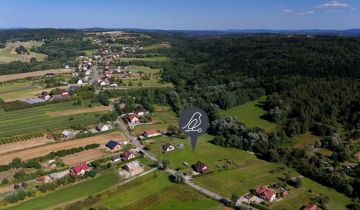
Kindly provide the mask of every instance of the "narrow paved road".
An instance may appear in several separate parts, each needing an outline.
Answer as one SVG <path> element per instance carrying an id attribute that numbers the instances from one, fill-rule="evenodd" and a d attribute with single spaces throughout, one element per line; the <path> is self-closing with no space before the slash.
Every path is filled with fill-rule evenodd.
<path id="1" fill-rule="evenodd" d="M 158 161 L 158 160 L 155 155 L 152 154 L 145 150 L 143 146 L 140 142 L 137 137 L 132 136 L 127 127 L 120 117 L 117 120 L 117 122 L 123 130 L 125 134 L 132 144 L 147 157 L 154 161 Z M 187 177 L 185 177 L 185 183 L 199 192 L 213 199 L 221 202 L 225 201 L 229 201 L 231 200 L 206 189 L 196 184 L 191 181 L 191 178 Z M 176 175 L 176 171 L 172 169 L 167 169 L 166 172 L 171 173 L 169 174 Z M 249 206 L 242 205 L 245 207 L 249 208 Z M 254 209 L 256 208 L 250 207 L 250 209 Z"/>

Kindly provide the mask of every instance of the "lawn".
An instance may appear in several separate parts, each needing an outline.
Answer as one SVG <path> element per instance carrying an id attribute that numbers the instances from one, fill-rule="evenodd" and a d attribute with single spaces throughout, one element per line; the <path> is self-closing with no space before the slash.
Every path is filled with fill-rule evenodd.
<path id="1" fill-rule="evenodd" d="M 96 49 L 91 49 L 89 50 L 85 50 L 80 52 L 84 52 L 86 56 L 92 56 L 92 55 L 97 53 L 99 51 Z"/>
<path id="2" fill-rule="evenodd" d="M 163 111 L 161 112 L 155 112 L 152 116 L 153 124 L 149 124 L 141 125 L 136 126 L 132 131 L 132 132 L 134 135 L 138 135 L 142 134 L 145 130 L 152 129 L 154 129 L 162 131 L 166 131 L 169 125 L 176 125 L 178 124 L 178 120 L 175 113 L 171 111 Z"/>
<path id="3" fill-rule="evenodd" d="M 266 100 L 266 96 L 264 96 L 256 100 L 248 102 L 242 105 L 234 107 L 225 111 L 223 110 L 220 111 L 220 115 L 225 116 L 229 116 L 234 117 L 244 124 L 248 127 L 252 128 L 253 127 L 259 127 L 263 129 L 268 132 L 272 131 L 277 128 L 279 128 L 279 125 L 260 118 L 266 113 L 261 107 L 261 103 L 265 101 Z"/>
<path id="4" fill-rule="evenodd" d="M 266 185 L 279 182 L 280 178 L 284 178 L 286 173 L 290 173 L 292 177 L 300 175 L 297 172 L 282 165 L 268 162 L 258 159 L 256 156 L 244 151 L 232 148 L 224 148 L 211 144 L 212 136 L 208 135 L 203 135 L 198 140 L 196 147 L 195 152 L 192 152 L 189 139 L 181 139 L 165 137 L 154 138 L 155 143 L 148 145 L 150 152 L 155 153 L 159 159 L 164 159 L 170 162 L 169 166 L 174 169 L 178 168 L 182 169 L 185 173 L 191 171 L 191 168 L 184 165 L 184 161 L 191 165 L 200 160 L 204 163 L 209 166 L 211 173 L 197 177 L 192 177 L 194 182 L 210 190 L 218 193 L 229 198 L 234 194 L 241 195 L 260 185 Z M 303 186 L 306 190 L 310 189 L 314 192 L 323 194 L 328 196 L 331 201 L 329 204 L 330 209 L 345 209 L 345 205 L 350 203 L 350 199 L 330 188 L 321 185 L 307 178 L 303 178 Z M 288 209 L 297 209 L 309 201 L 309 193 L 304 197 L 303 193 L 299 193 L 275 204 L 273 208 L 289 206 Z M 171 143 L 176 146 L 179 144 L 186 144 L 185 149 L 180 149 L 167 153 L 163 153 L 161 146 L 166 143 Z"/>
<path id="5" fill-rule="evenodd" d="M 45 131 L 48 129 L 60 128 L 58 129 L 67 128 L 76 124 L 95 124 L 105 111 L 97 112 L 85 113 L 72 115 L 55 117 L 49 113 L 57 111 L 62 111 L 66 112 L 68 110 L 83 108 L 87 107 L 88 102 L 84 101 L 82 105 L 73 105 L 73 102 L 68 102 L 53 104 L 46 105 L 30 108 L 18 110 L 7 112 L 2 111 L 0 115 L 0 138 L 5 137 L 16 135 Z"/>
<path id="6" fill-rule="evenodd" d="M 137 179 L 123 186 L 116 192 L 110 192 L 102 196 L 101 201 L 93 206 L 98 207 L 105 207 L 111 209 L 126 209 L 130 210 L 134 209 L 174 209 L 172 210 L 181 209 L 212 209 L 219 205 L 216 201 L 210 200 L 195 192 L 185 185 L 178 185 L 170 182 L 167 174 L 156 172 Z"/>
<path id="7" fill-rule="evenodd" d="M 83 197 L 86 197 L 111 187 L 115 185 L 119 182 L 119 177 L 114 173 L 109 173 L 87 181 L 53 192 L 43 195 L 45 196 L 35 198 L 24 202 L 18 205 L 4 209 L 13 210 L 17 209 L 22 210 L 35 210 L 48 208 L 65 203 L 66 202 Z"/>

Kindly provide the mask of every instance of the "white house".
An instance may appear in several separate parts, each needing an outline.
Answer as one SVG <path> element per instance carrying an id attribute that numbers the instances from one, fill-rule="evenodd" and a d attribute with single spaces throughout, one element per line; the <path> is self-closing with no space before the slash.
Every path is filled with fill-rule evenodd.
<path id="1" fill-rule="evenodd" d="M 164 152 L 169 152 L 175 150 L 175 148 L 172 144 L 168 143 L 167 142 L 164 146 L 163 144 L 163 148 Z"/>
<path id="2" fill-rule="evenodd" d="M 110 128 L 108 125 L 100 124 L 99 124 L 96 126 L 96 130 L 97 130 L 101 132 L 107 131 L 111 129 Z"/>

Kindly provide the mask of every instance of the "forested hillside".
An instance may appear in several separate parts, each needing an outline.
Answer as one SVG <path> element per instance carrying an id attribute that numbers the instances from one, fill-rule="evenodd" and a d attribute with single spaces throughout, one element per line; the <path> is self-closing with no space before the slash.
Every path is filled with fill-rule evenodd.
<path id="1" fill-rule="evenodd" d="M 320 37 L 273 35 L 256 35 L 247 37 L 217 37 L 193 39 L 185 38 L 175 43 L 173 47 L 171 64 L 164 70 L 164 79 L 173 82 L 179 95 L 180 107 L 192 104 L 199 106 L 207 111 L 212 122 L 210 132 L 215 135 L 214 143 L 227 147 L 234 147 L 254 151 L 261 157 L 270 161 L 281 162 L 297 169 L 303 174 L 350 196 L 357 198 L 360 194 L 359 190 L 360 166 L 354 154 L 359 153 L 360 121 L 360 38 L 332 37 L 328 36 Z M 261 107 L 268 112 L 261 118 L 281 124 L 281 128 L 272 132 L 268 133 L 259 128 L 248 129 L 242 123 L 230 117 L 225 118 L 218 115 L 218 109 L 227 109 L 257 98 L 267 95 L 267 100 Z M 309 132 L 313 133 L 320 138 L 315 144 L 302 148 L 292 148 L 288 146 L 293 137 Z M 332 156 L 327 156 L 317 152 L 320 147 L 332 151 Z M 350 162 L 357 166 L 347 170 L 345 164 Z"/>

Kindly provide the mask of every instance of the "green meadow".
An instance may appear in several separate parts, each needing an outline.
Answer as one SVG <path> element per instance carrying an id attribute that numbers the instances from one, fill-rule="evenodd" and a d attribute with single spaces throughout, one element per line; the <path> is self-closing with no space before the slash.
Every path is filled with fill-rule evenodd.
<path id="1" fill-rule="evenodd" d="M 60 128 L 58 129 L 68 128 L 72 125 L 79 124 L 84 124 L 84 125 L 97 123 L 100 118 L 104 112 L 98 112 L 86 113 L 64 116 L 53 116 L 49 113 L 54 112 L 63 111 L 87 107 L 87 103 L 83 101 L 82 105 L 73 105 L 73 102 L 65 102 L 63 103 L 52 104 L 18 110 L 6 112 L 2 109 L 0 109 L 0 138 L 5 137 L 30 133 L 47 131 L 45 130 L 50 129 Z"/>
<path id="2" fill-rule="evenodd" d="M 162 69 L 155 69 L 145 66 L 141 66 L 132 65 L 128 66 L 126 70 L 127 70 L 133 73 L 139 73 L 152 74 L 156 74 L 160 73 L 160 70 Z"/>
<path id="3" fill-rule="evenodd" d="M 22 97 L 31 96 L 33 91 L 40 90 L 41 88 L 40 86 L 34 85 L 32 81 L 23 81 L 19 82 L 12 82 L 1 84 L 0 85 L 0 98 L 4 99 L 5 100 L 9 99 Z"/>
<path id="4" fill-rule="evenodd" d="M 194 153 L 191 148 L 191 144 L 189 139 L 182 139 L 166 137 L 162 137 L 154 138 L 155 143 L 147 145 L 150 151 L 156 154 L 159 159 L 168 160 L 171 168 L 180 168 L 186 173 L 192 172 L 191 165 L 199 161 L 204 163 L 209 166 L 211 173 L 197 177 L 193 177 L 193 182 L 219 194 L 229 198 L 233 195 L 240 195 L 244 194 L 260 185 L 266 185 L 278 182 L 285 177 L 288 172 L 292 177 L 299 176 L 297 172 L 283 165 L 264 161 L 259 159 L 255 156 L 245 151 L 232 148 L 225 148 L 217 146 L 211 143 L 213 137 L 209 135 L 203 135 L 198 140 Z M 314 193 L 319 193 L 330 197 L 329 209 L 346 209 L 345 206 L 350 203 L 350 199 L 330 188 L 321 185 L 307 178 L 303 178 L 303 190 L 307 192 L 310 188 Z M 305 199 L 303 193 L 298 193 L 299 189 L 293 190 L 294 195 L 277 203 L 274 206 L 275 209 L 282 209 L 275 206 L 287 206 L 288 209 L 298 209 L 303 205 L 307 204 L 312 194 L 305 194 Z M 166 143 L 170 143 L 174 145 L 185 144 L 185 149 L 178 148 L 174 151 L 166 153 L 162 153 L 162 146 Z M 190 166 L 183 165 L 186 161 Z M 296 202 L 291 201 L 296 200 Z"/>
<path id="5" fill-rule="evenodd" d="M 110 174 L 103 175 L 90 180 L 55 191 L 44 195 L 44 196 L 34 198 L 26 201 L 17 205 L 3 209 L 12 210 L 33 210 L 44 209 L 63 204 L 64 203 L 76 199 L 89 196 L 104 190 L 118 184 L 119 180 L 119 176 L 115 173 L 108 173 Z"/>
<path id="6" fill-rule="evenodd" d="M 105 207 L 109 209 L 125 209 L 129 210 L 144 209 L 172 209 L 174 210 L 191 209 L 195 210 L 200 209 L 213 209 L 218 206 L 221 206 L 217 202 L 204 197 L 192 190 L 187 185 L 180 185 L 170 182 L 168 174 L 158 172 L 154 172 L 143 177 L 137 179 L 127 184 L 120 187 L 115 191 L 111 191 L 107 194 L 101 195 L 101 201 L 93 207 Z"/>
<path id="7" fill-rule="evenodd" d="M 264 96 L 256 100 L 245 103 L 245 104 L 234 107 L 225 111 L 223 110 L 220 111 L 220 115 L 225 116 L 231 116 L 237 119 L 248 127 L 250 128 L 255 127 L 259 127 L 263 129 L 268 132 L 275 130 L 275 129 L 280 127 L 281 126 L 277 124 L 260 118 L 266 113 L 261 107 L 261 103 L 265 101 L 266 100 L 266 96 Z"/>

